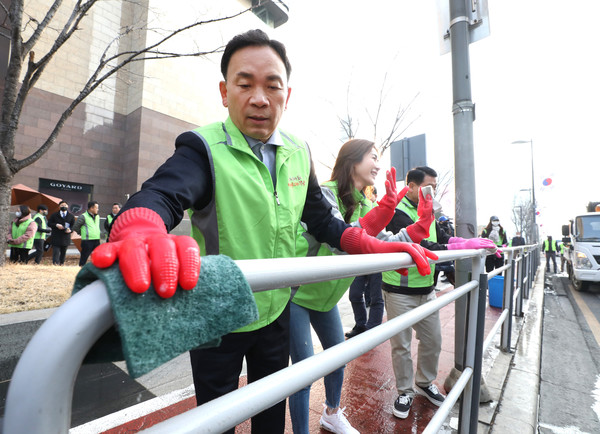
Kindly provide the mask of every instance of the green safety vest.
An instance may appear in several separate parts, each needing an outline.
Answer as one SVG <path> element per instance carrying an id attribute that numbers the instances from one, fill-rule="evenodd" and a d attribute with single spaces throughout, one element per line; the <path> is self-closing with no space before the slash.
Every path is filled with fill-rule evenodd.
<path id="1" fill-rule="evenodd" d="M 325 312 L 330 311 L 339 301 L 354 279 L 354 277 L 304 285 L 300 286 L 292 300 L 296 304 L 314 310 Z M 298 227 L 298 237 L 296 247 L 296 254 L 298 257 L 315 256 L 332 256 L 334 253 L 325 245 L 320 243 L 316 246 L 310 245 L 306 237 L 306 232 L 300 224 Z M 355 188 L 353 194 L 358 204 L 351 218 L 350 222 L 354 222 L 368 213 L 373 207 L 372 202 L 364 196 L 362 192 Z M 330 181 L 322 184 L 332 191 L 337 199 L 339 212 L 344 216 L 346 210 L 339 197 L 338 190 L 337 181 Z M 309 236 L 310 241 L 316 241 L 310 235 Z M 318 252 L 314 251 L 318 246 Z"/>
<path id="2" fill-rule="evenodd" d="M 41 239 L 45 240 L 47 236 L 47 234 L 46 233 L 39 230 L 40 228 L 42 229 L 46 229 L 47 227 L 47 221 L 45 216 L 40 214 L 39 215 L 41 223 L 41 224 L 38 228 L 34 237 L 36 239 Z M 36 218 L 38 217 L 36 214 Z"/>
<path id="3" fill-rule="evenodd" d="M 12 224 L 11 238 L 16 239 L 24 235 L 27 230 L 29 226 L 34 220 L 30 217 L 27 221 L 22 222 L 18 226 L 15 221 Z M 31 238 L 22 243 L 18 244 L 9 244 L 9 246 L 17 248 L 22 248 L 31 249 L 33 245 L 34 239 L 32 236 Z"/>
<path id="4" fill-rule="evenodd" d="M 433 277 L 434 279 L 435 264 L 431 264 L 431 272 L 429 275 L 421 276 L 416 267 L 408 268 L 408 276 L 403 276 L 395 271 L 390 271 L 382 273 L 382 281 L 390 285 L 414 288 L 421 288 L 433 286 L 434 282 Z M 406 197 L 398 204 L 397 208 L 409 216 L 414 223 L 418 220 L 418 215 L 417 208 L 410 203 Z M 435 219 L 431 225 L 429 231 L 430 236 L 424 239 L 433 242 L 437 242 L 437 236 L 435 223 Z"/>
<path id="5" fill-rule="evenodd" d="M 113 219 L 114 219 L 112 214 L 108 214 L 106 218 L 108 226 L 109 226 L 109 228 L 112 223 Z"/>
<path id="6" fill-rule="evenodd" d="M 547 238 L 544 242 L 544 250 L 545 252 L 550 251 L 555 251 L 557 250 L 556 245 L 556 240 L 552 240 L 552 246 L 549 246 L 549 245 Z"/>
<path id="7" fill-rule="evenodd" d="M 82 240 L 100 240 L 100 220 L 97 214 L 94 218 L 87 211 L 83 214 L 85 222 L 81 229 L 81 236 Z"/>
<path id="8" fill-rule="evenodd" d="M 279 130 L 285 145 L 277 148 L 276 157 L 276 173 L 277 187 L 276 192 L 268 168 L 255 156 L 241 132 L 229 118 L 223 123 L 216 123 L 193 130 L 202 138 L 207 149 L 214 189 L 211 203 L 201 210 L 188 209 L 192 224 L 192 236 L 198 243 L 202 254 L 224 254 L 235 260 L 291 257 L 295 256 L 297 230 L 306 200 L 310 170 L 310 159 L 307 145 L 302 141 Z M 280 289 L 254 293 L 260 319 L 236 331 L 249 331 L 261 328 L 276 320 L 289 302 L 291 291 L 289 287 Z"/>

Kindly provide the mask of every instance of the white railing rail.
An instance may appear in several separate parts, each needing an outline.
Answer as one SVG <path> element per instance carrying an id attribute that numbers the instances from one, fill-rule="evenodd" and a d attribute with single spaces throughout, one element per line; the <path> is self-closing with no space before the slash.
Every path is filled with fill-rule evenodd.
<path id="1" fill-rule="evenodd" d="M 477 426 L 477 405 L 473 405 L 473 395 L 479 396 L 483 324 L 488 275 L 483 274 L 483 262 L 486 252 L 478 250 L 438 251 L 438 263 L 458 259 L 472 258 L 473 280 L 416 309 L 276 373 L 150 428 L 147 432 L 162 433 L 221 432 L 235 426 L 384 342 L 392 336 L 464 295 L 469 297 L 468 323 L 465 350 L 465 369 L 444 403 L 430 422 L 426 432 L 437 432 L 462 392 L 461 432 L 469 432 L 469 426 Z M 66 302 L 43 324 L 25 349 L 13 374 L 7 396 L 3 434 L 27 432 L 44 433 L 67 433 L 70 426 L 73 389 L 78 371 L 85 356 L 91 347 L 114 322 L 107 293 L 101 281 L 96 281 L 79 292 Z M 326 257 L 292 258 L 235 261 L 254 292 L 366 274 L 414 266 L 410 256 L 404 253 L 369 255 L 345 255 Z M 508 262 L 503 271 L 508 274 L 517 266 L 521 281 L 517 280 L 522 298 L 524 281 L 531 283 L 536 245 L 507 249 Z M 511 318 L 514 278 L 506 276 L 504 299 L 506 308 L 494 331 L 504 322 L 503 338 Z M 527 261 L 512 259 L 517 252 L 525 253 L 523 258 L 532 257 Z"/>

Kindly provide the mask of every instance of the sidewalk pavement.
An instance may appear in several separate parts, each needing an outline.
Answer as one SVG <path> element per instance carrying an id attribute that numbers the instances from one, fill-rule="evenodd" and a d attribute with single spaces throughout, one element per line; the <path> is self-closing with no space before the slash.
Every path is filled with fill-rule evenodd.
<path id="1" fill-rule="evenodd" d="M 493 401 L 480 405 L 478 433 L 536 433 L 541 343 L 541 323 L 543 312 L 544 266 L 542 262 L 528 300 L 523 301 L 524 318 L 513 317 L 511 353 L 502 353 L 499 348 L 500 331 L 484 355 L 482 374 Z M 389 340 L 349 363 L 346 367 L 341 406 L 346 408 L 347 418 L 355 428 L 365 433 L 422 432 L 438 408 L 421 396 L 416 396 L 408 418 L 403 420 L 393 417 L 392 407 L 397 394 L 391 363 Z M 72 434 L 101 432 L 111 434 L 136 432 L 175 415 L 195 407 L 188 354 L 185 354 L 138 380 L 146 389 L 158 397 L 72 429 Z M 443 392 L 444 381 L 454 366 L 454 302 L 440 310 L 443 340 L 436 385 Z M 310 432 L 320 432 L 319 421 L 325 399 L 323 380 L 320 379 L 312 385 L 310 411 Z M 354 326 L 352 309 L 347 294 L 338 304 L 345 332 Z M 501 314 L 501 310 L 487 305 L 484 340 Z M 453 434 L 458 428 L 458 402 L 440 432 Z M 246 421 L 237 428 L 236 433 L 241 434 L 250 433 L 250 422 Z M 441 294 L 452 289 L 447 283 L 437 287 Z M 292 433 L 289 412 L 285 433 Z M 313 339 L 316 352 L 321 351 L 316 335 Z M 413 338 L 413 354 L 416 354 L 417 340 Z M 241 376 L 239 386 L 245 385 L 245 376 Z"/>

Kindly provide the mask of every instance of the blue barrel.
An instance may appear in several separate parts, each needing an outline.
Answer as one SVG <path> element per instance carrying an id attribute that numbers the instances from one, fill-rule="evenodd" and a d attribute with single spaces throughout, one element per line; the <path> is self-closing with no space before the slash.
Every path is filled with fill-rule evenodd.
<path id="1" fill-rule="evenodd" d="M 492 307 L 503 308 L 503 298 L 504 280 L 504 276 L 494 276 L 493 278 L 489 279 L 488 283 L 489 295 L 489 305 Z"/>

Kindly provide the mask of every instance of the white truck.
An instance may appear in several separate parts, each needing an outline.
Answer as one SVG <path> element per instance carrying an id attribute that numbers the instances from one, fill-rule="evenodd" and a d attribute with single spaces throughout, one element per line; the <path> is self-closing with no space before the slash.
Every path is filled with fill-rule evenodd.
<path id="1" fill-rule="evenodd" d="M 567 263 L 567 269 L 569 277 L 575 289 L 578 291 L 586 290 L 591 282 L 600 282 L 600 202 L 590 202 L 587 207 L 588 212 L 577 215 L 566 225 L 562 225 L 562 231 L 564 247 L 564 253 Z"/>

